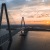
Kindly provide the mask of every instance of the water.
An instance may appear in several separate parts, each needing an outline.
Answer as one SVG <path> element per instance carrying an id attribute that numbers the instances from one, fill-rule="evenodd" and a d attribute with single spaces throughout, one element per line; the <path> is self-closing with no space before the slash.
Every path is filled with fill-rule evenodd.
<path id="1" fill-rule="evenodd" d="M 50 32 L 44 31 L 29 31 L 26 37 L 20 36 L 20 32 L 13 37 L 13 42 L 11 48 L 11 50 L 50 50 Z"/>

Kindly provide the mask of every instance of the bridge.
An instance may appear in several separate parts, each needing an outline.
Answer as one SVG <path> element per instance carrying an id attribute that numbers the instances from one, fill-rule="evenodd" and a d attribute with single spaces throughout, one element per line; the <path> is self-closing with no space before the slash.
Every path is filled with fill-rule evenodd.
<path id="1" fill-rule="evenodd" d="M 19 36 L 26 36 L 29 30 L 30 31 L 50 31 L 50 29 L 46 29 L 41 27 L 36 27 L 32 26 L 34 27 L 28 26 L 26 26 L 25 23 L 24 17 L 22 17 L 21 23 L 21 27 L 19 28 L 10 28 L 10 23 L 8 15 L 7 8 L 5 3 L 3 3 L 1 7 L 1 11 L 0 22 L 0 50 L 2 50 L 2 45 L 4 42 L 8 40 L 9 42 L 8 49 L 6 50 L 10 50 L 11 45 L 12 41 L 12 37 L 16 34 L 21 31 L 21 35 Z M 2 18 L 3 14 L 3 10 L 5 10 L 6 17 L 7 23 L 8 28 L 4 29 L 1 28 Z"/>

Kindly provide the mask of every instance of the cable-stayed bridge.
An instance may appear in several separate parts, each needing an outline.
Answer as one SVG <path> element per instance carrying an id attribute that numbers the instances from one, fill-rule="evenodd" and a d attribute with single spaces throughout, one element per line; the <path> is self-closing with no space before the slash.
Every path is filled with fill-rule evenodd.
<path id="1" fill-rule="evenodd" d="M 21 27 L 17 28 L 13 28 L 15 27 L 11 28 L 10 25 L 11 24 L 15 24 L 13 25 L 17 24 L 13 21 L 15 20 L 11 20 L 13 19 L 9 13 L 7 12 L 7 8 L 5 3 L 3 3 L 1 7 L 1 12 L 0 16 L 1 14 L 0 19 L 0 50 L 2 50 L 2 45 L 5 41 L 9 40 L 9 43 L 8 50 L 10 49 L 12 41 L 12 36 L 13 36 L 19 32 L 21 31 L 21 36 L 26 36 L 29 30 L 30 31 L 50 31 L 50 29 L 47 29 L 38 27 L 26 26 L 25 21 L 23 16 L 21 22 Z M 6 24 L 7 22 L 7 28 L 6 29 L 2 29 L 1 25 Z M 5 15 L 3 15 L 3 10 L 5 10 Z M 3 20 L 3 21 L 2 22 L 2 20 Z"/>

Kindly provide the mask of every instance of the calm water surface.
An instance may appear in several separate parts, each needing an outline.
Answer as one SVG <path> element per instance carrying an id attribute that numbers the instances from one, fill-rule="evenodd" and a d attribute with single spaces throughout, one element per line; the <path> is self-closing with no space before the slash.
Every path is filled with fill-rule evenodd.
<path id="1" fill-rule="evenodd" d="M 20 32 L 13 37 L 13 42 L 11 48 L 11 50 L 50 50 L 50 32 L 44 31 L 46 32 L 42 31 L 30 31 L 28 32 L 26 37 L 20 36 Z"/>

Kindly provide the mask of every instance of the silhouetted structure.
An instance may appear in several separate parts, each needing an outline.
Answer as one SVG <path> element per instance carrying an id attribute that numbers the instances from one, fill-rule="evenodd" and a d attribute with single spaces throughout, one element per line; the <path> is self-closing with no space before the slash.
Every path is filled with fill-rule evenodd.
<path id="1" fill-rule="evenodd" d="M 10 24 L 8 16 L 7 8 L 5 3 L 3 3 L 1 7 L 1 11 L 0 22 L 0 30 L 1 28 L 2 18 L 3 14 L 3 10 L 5 10 L 5 14 L 6 16 L 7 22 L 9 33 L 9 38 L 10 44 L 9 42 L 8 50 L 9 50 L 12 42 L 11 30 L 10 29 Z M 1 50 L 2 50 L 2 47 L 0 45 Z"/>
<path id="2" fill-rule="evenodd" d="M 25 23 L 24 18 L 23 16 L 21 22 L 21 27 L 25 27 Z"/>
<path id="3" fill-rule="evenodd" d="M 9 42 L 8 49 L 6 50 L 10 50 L 11 45 L 12 41 L 12 37 L 15 33 L 16 29 L 12 34 L 12 35 L 11 37 L 11 32 L 9 19 L 8 17 L 7 8 L 5 3 L 3 3 L 1 8 L 1 12 L 0 21 L 0 30 L 1 28 L 2 19 L 3 11 L 4 9 L 5 11 L 7 22 L 9 34 L 9 38 L 10 44 Z M 21 31 L 21 35 L 23 36 L 27 35 L 28 31 L 47 31 L 47 29 L 34 27 L 25 27 L 25 24 L 24 17 L 22 17 L 21 24 L 21 29 L 18 30 L 18 28 L 16 33 L 19 33 L 17 32 Z M 24 38 L 22 36 L 21 40 L 23 38 L 23 42 L 25 40 L 25 36 Z M 0 50 L 2 50 L 2 46 L 0 46 Z M 22 45 L 22 40 L 21 43 Z M 50 31 L 49 29 L 48 31 Z"/>
<path id="4" fill-rule="evenodd" d="M 25 23 L 24 17 L 22 17 L 21 24 L 21 34 L 23 37 L 24 33 Z"/>

